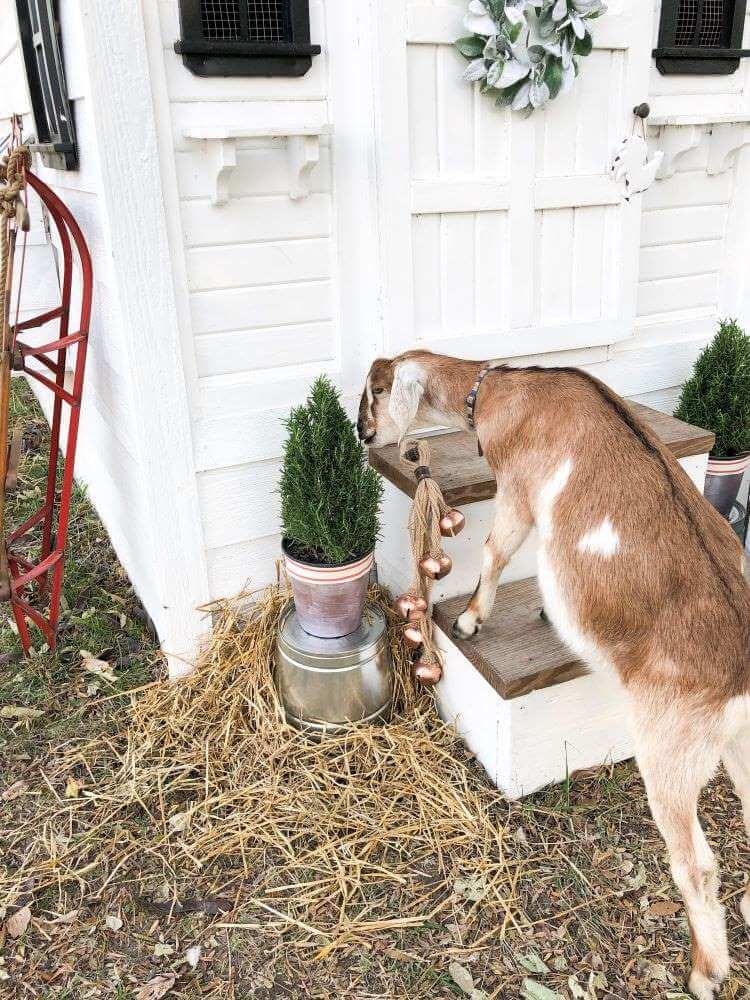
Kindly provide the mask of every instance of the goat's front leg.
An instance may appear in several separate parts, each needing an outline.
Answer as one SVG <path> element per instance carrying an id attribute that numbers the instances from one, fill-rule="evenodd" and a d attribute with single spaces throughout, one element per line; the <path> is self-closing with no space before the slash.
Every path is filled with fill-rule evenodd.
<path id="1" fill-rule="evenodd" d="M 500 576 L 505 566 L 529 534 L 532 524 L 531 513 L 519 507 L 498 491 L 496 501 L 494 525 L 484 545 L 481 573 L 478 584 L 466 609 L 457 619 L 452 628 L 455 638 L 466 639 L 474 636 L 492 611 Z"/>

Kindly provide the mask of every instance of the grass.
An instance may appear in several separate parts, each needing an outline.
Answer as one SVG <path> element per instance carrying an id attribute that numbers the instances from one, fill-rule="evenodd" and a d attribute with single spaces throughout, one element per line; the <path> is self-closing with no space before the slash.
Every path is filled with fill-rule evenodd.
<path id="1" fill-rule="evenodd" d="M 566 1000 L 620 1000 L 680 997 L 688 956 L 687 927 L 634 765 L 605 766 L 514 804 L 492 790 L 481 769 L 438 722 L 429 703 L 403 688 L 404 721 L 323 756 L 278 729 L 270 680 L 246 669 L 259 658 L 252 631 L 227 627 L 202 675 L 175 690 L 160 685 L 135 698 L 125 693 L 163 674 L 142 610 L 83 491 L 77 491 L 59 653 L 53 657 L 41 644 L 29 660 L 20 660 L 17 638 L 7 625 L 0 630 L 0 703 L 39 708 L 43 714 L 31 723 L 0 720 L 3 767 L 0 792 L 22 788 L 0 803 L 0 885 L 14 885 L 13 894 L 0 899 L 6 917 L 28 904 L 31 923 L 17 940 L 0 929 L 0 996 L 52 1000 L 156 1000 L 162 987 L 169 998 L 232 1000 L 284 998 L 450 998 L 464 995 L 469 974 L 478 1000 L 515 1000 L 528 994 L 530 979 Z M 750 995 L 749 935 L 736 910 L 750 861 L 738 803 L 722 773 L 703 796 L 703 824 L 722 864 L 733 967 L 724 995 L 732 1000 Z M 45 464 L 33 449 L 25 456 L 13 518 L 32 506 Z M 27 388 L 14 380 L 14 416 L 43 424 Z M 115 684 L 98 679 L 83 669 L 81 648 L 114 666 Z M 190 826 L 171 831 L 169 817 L 195 807 Z M 367 926 L 411 914 L 418 916 L 415 926 Z M 280 827 L 296 847 L 284 852 L 273 836 Z M 382 875 L 357 868 L 363 856 L 378 862 Z M 70 859 L 50 870 L 36 864 L 47 856 Z M 433 797 L 460 786 L 454 802 Z M 194 970 L 186 958 L 196 946 L 201 950 Z M 384 845 L 384 835 L 413 826 Z M 496 830 L 503 854 L 487 839 Z M 463 806 L 466 824 L 450 818 Z M 79 782 L 66 799 L 68 779 Z M 356 934 L 340 933 L 358 921 Z"/>
<path id="2" fill-rule="evenodd" d="M 88 731 L 95 732 L 101 726 L 103 710 L 96 705 L 99 694 L 115 694 L 143 684 L 152 676 L 157 646 L 147 617 L 113 551 L 99 518 L 81 486 L 75 485 L 72 503 L 68 553 L 62 599 L 57 653 L 51 654 L 41 634 L 31 626 L 36 645 L 28 659 L 23 658 L 13 619 L 7 611 L 0 632 L 0 702 L 44 710 L 44 718 L 32 733 L 17 725 L 12 733 L 18 745 L 36 744 L 40 738 L 49 741 Z M 21 421 L 26 428 L 26 449 L 20 469 L 18 490 L 8 498 L 7 513 L 10 525 L 19 524 L 40 507 L 46 486 L 48 428 L 28 386 L 22 379 L 12 379 L 10 427 Z M 117 680 L 112 686 L 82 671 L 82 649 L 113 664 Z"/>

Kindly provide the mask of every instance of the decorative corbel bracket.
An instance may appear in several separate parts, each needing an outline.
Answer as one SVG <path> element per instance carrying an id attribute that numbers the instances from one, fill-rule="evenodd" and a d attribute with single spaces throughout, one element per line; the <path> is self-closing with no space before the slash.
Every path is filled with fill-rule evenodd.
<path id="1" fill-rule="evenodd" d="M 212 198 L 212 204 L 218 206 L 226 204 L 229 199 L 229 183 L 230 177 L 237 164 L 236 149 L 236 141 L 229 139 L 219 139 L 211 143 L 211 154 L 213 158 L 214 184 L 214 192 Z"/>
<path id="2" fill-rule="evenodd" d="M 673 176 L 679 160 L 690 151 L 698 146 L 702 140 L 704 132 L 699 126 L 668 125 L 659 128 L 656 145 L 664 154 L 662 163 L 657 173 L 657 179 L 665 179 Z"/>
<path id="3" fill-rule="evenodd" d="M 294 135 L 287 137 L 287 157 L 289 184 L 289 196 L 294 200 L 302 199 L 309 194 L 309 186 L 310 176 L 314 167 L 319 163 L 320 155 L 320 135 Z"/>
<path id="4" fill-rule="evenodd" d="M 745 145 L 750 144 L 750 117 L 742 113 L 709 113 L 662 115 L 650 116 L 648 120 L 649 130 L 655 146 L 664 151 L 664 157 L 657 178 L 662 179 L 672 177 L 680 159 L 705 140 L 708 145 L 707 174 L 712 175 L 719 174 L 731 167 L 738 152 Z"/>
<path id="5" fill-rule="evenodd" d="M 710 175 L 720 174 L 731 167 L 741 149 L 746 145 L 750 144 L 750 125 L 746 123 L 742 124 L 718 124 L 713 127 L 709 141 L 709 151 L 707 171 Z"/>
<path id="6" fill-rule="evenodd" d="M 229 184 L 230 178 L 237 165 L 236 145 L 239 140 L 255 138 L 282 138 L 286 140 L 286 150 L 289 197 L 297 201 L 309 195 L 310 174 L 320 159 L 320 137 L 331 132 L 330 125 L 304 125 L 286 126 L 279 128 L 248 128 L 196 127 L 185 130 L 183 136 L 190 140 L 200 140 L 206 143 L 211 160 L 213 177 L 213 190 L 211 201 L 214 206 L 224 206 L 229 200 Z"/>

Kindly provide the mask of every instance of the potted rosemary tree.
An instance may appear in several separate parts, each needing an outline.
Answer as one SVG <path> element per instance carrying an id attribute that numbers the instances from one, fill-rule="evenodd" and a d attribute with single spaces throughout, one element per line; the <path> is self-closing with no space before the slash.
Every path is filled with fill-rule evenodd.
<path id="1" fill-rule="evenodd" d="M 737 496 L 744 473 L 750 465 L 750 339 L 735 320 L 725 320 L 720 323 L 718 332 L 696 361 L 692 375 L 683 386 L 675 417 L 708 429 L 716 434 L 716 442 L 709 459 L 704 495 L 722 515 L 728 518 Z"/>
<path id="2" fill-rule="evenodd" d="M 366 454 L 341 404 L 339 393 L 325 376 L 318 377 L 305 404 L 292 410 L 286 423 L 287 433 L 280 486 L 284 560 L 293 591 L 297 615 L 303 629 L 314 636 L 327 638 L 345 636 L 360 626 L 379 527 L 379 509 L 383 488 L 378 473 L 368 465 Z"/>

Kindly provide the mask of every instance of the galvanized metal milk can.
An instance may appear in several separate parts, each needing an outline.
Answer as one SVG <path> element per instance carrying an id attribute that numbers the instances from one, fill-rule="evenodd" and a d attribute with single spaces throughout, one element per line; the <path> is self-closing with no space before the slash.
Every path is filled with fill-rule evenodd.
<path id="1" fill-rule="evenodd" d="M 318 734 L 341 732 L 353 722 L 386 721 L 391 715 L 393 690 L 393 673 L 385 617 L 375 605 L 367 604 L 361 625 L 354 633 L 338 638 L 320 638 L 310 635 L 302 629 L 292 603 L 283 616 L 276 650 L 277 684 L 288 722 L 305 731 Z"/>

